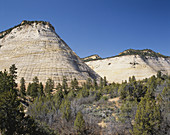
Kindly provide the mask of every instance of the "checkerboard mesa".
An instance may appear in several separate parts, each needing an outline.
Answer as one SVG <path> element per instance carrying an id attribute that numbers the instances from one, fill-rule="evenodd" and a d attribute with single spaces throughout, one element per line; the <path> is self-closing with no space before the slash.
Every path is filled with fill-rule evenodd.
<path id="1" fill-rule="evenodd" d="M 40 82 L 45 83 L 48 78 L 53 79 L 55 83 L 61 83 L 63 76 L 67 77 L 68 82 L 75 78 L 81 83 L 85 82 L 89 78 L 99 80 L 97 79 L 101 77 L 97 74 L 82 61 L 72 50 L 59 36 L 55 31 L 54 27 L 48 22 L 40 21 L 22 21 L 20 24 L 0 33 L 0 70 L 8 69 L 14 63 L 18 69 L 17 72 L 18 77 L 17 80 L 18 83 L 23 76 L 27 83 L 31 82 L 34 77 L 37 76 Z"/>

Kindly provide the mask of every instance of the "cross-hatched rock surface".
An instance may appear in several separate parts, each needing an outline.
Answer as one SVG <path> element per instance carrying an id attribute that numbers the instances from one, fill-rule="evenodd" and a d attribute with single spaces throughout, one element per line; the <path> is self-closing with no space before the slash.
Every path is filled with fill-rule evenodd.
<path id="1" fill-rule="evenodd" d="M 0 43 L 0 70 L 8 69 L 14 63 L 18 69 L 17 72 L 18 77 L 16 82 L 20 82 L 21 77 L 25 77 L 26 83 L 32 82 L 32 79 L 36 76 L 38 77 L 40 82 L 45 83 L 48 78 L 54 79 L 55 84 L 62 82 L 63 76 L 66 76 L 68 82 L 75 78 L 80 82 L 85 82 L 89 78 L 98 80 L 100 76 L 97 74 L 82 61 L 70 48 L 56 33 L 52 25 L 46 22 L 31 22 L 27 23 L 23 22 L 21 24 L 9 31 L 1 32 Z"/>
<path id="2" fill-rule="evenodd" d="M 88 65 L 97 73 L 102 77 L 106 76 L 107 80 L 111 83 L 112 82 L 116 82 L 120 83 L 125 80 L 128 80 L 128 78 L 134 75 L 135 76 L 137 80 L 142 80 L 142 79 L 151 77 L 152 75 L 156 75 L 158 71 L 161 71 L 163 74 L 170 75 L 170 57 L 165 58 L 163 57 L 156 57 L 148 56 L 142 57 L 138 55 L 126 55 L 124 56 L 120 56 L 112 58 L 102 59 L 104 60 L 98 60 L 86 62 L 87 66 Z"/>

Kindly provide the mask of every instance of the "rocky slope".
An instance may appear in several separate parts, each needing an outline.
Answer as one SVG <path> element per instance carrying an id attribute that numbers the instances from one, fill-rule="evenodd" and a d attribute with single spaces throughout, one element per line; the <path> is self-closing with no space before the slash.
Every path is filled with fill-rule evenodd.
<path id="1" fill-rule="evenodd" d="M 63 76 L 66 76 L 68 81 L 75 78 L 80 82 L 84 82 L 88 78 L 97 79 L 100 77 L 81 60 L 70 48 L 56 33 L 54 27 L 50 23 L 41 21 L 23 21 L 22 23 L 6 31 L 0 33 L 0 70 L 8 69 L 14 63 L 18 69 L 17 71 L 18 77 L 17 81 L 19 82 L 22 76 L 26 79 L 26 83 L 31 82 L 34 77 L 37 76 L 41 82 L 45 83 L 48 78 L 54 79 L 55 84 L 60 82 L 61 83 Z"/>
<path id="2" fill-rule="evenodd" d="M 102 60 L 98 60 L 86 62 L 87 66 L 88 65 L 102 77 L 106 76 L 107 80 L 111 83 L 112 82 L 117 82 L 121 83 L 123 79 L 124 80 L 128 80 L 129 77 L 134 75 L 136 78 L 138 80 L 150 77 L 150 76 L 158 74 L 157 73 L 157 71 L 161 71 L 162 73 L 170 75 L 170 57 L 161 55 L 161 54 L 153 52 L 154 51 L 146 49 L 144 50 L 137 50 L 129 49 L 131 50 L 127 50 L 121 53 L 117 56 L 103 59 Z"/>
<path id="3" fill-rule="evenodd" d="M 87 61 L 96 60 L 102 59 L 99 55 L 95 54 L 84 58 L 82 58 L 83 61 Z"/>

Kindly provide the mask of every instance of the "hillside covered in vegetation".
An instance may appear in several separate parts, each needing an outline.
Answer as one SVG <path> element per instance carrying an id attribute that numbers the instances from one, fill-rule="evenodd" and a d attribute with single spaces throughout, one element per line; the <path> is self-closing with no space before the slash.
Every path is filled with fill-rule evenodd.
<path id="1" fill-rule="evenodd" d="M 77 79 L 72 80 L 70 85 L 67 84 L 67 76 L 63 77 L 62 84 L 55 85 L 53 80 L 49 78 L 47 81 L 45 87 L 36 76 L 31 84 L 30 82 L 27 88 L 23 77 L 18 85 L 15 82 L 17 77 L 16 75 L 17 69 L 14 64 L 10 68 L 9 73 L 5 71 L 0 73 L 0 132 L 3 134 L 39 134 L 43 135 L 54 134 L 66 135 L 75 134 L 93 134 L 91 135 L 108 134 L 114 135 L 121 134 L 128 134 L 139 135 L 143 134 L 150 135 L 162 135 L 170 133 L 170 110 L 169 106 L 170 92 L 170 76 L 163 75 L 160 71 L 156 76 L 146 79 L 140 81 L 136 81 L 135 76 L 130 77 L 128 82 L 126 81 L 121 83 L 114 83 L 108 84 L 106 78 L 101 78 L 99 84 L 94 80 L 88 79 L 82 86 L 78 85 Z"/>

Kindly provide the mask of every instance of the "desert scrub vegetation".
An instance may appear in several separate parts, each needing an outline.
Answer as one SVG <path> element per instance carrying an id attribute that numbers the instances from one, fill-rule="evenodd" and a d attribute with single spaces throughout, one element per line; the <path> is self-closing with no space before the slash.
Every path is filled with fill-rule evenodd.
<path id="1" fill-rule="evenodd" d="M 102 79 L 102 77 L 98 83 L 96 80 L 87 79 L 87 82 L 80 86 L 76 78 L 72 80 L 70 85 L 67 84 L 67 78 L 63 77 L 62 84 L 59 84 L 55 87 L 53 80 L 49 78 L 44 86 L 36 76 L 26 88 L 24 78 L 21 79 L 20 84 L 15 83 L 16 75 L 16 69 L 15 65 L 12 65 L 9 73 L 6 71 L 0 73 L 0 124 L 0 132 L 3 134 L 46 134 L 44 135 L 53 134 L 59 134 L 63 135 L 72 134 L 92 134 L 96 135 L 101 134 L 129 134 L 140 135 L 141 133 L 150 134 L 168 134 L 169 132 L 170 119 L 169 115 L 170 111 L 169 107 L 170 89 L 170 76 L 164 75 L 159 71 L 157 75 L 147 79 L 136 81 L 134 76 L 129 78 L 129 81 L 122 82 L 121 84 L 115 83 L 108 84 L 106 78 Z M 15 127 L 10 123 L 16 123 Z M 18 84 L 21 87 L 17 87 Z"/>

